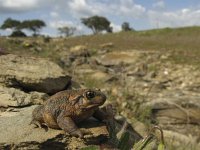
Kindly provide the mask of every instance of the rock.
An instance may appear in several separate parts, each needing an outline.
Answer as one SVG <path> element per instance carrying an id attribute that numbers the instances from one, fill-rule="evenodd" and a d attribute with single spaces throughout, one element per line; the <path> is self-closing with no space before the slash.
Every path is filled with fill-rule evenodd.
<path id="1" fill-rule="evenodd" d="M 165 143 L 169 146 L 173 146 L 174 148 L 183 147 L 186 149 L 191 149 L 192 146 L 194 149 L 198 149 L 200 145 L 200 143 L 198 143 L 197 138 L 198 137 L 187 136 L 183 134 L 178 133 L 173 131 L 167 130 L 163 130 L 165 141 L 168 141 Z"/>
<path id="2" fill-rule="evenodd" d="M 134 67 L 135 67 L 133 71 L 132 71 L 132 67 L 131 69 L 129 68 L 131 71 L 129 71 L 127 72 L 127 76 L 133 76 L 142 77 L 146 75 L 147 75 L 148 71 L 148 65 L 146 63 L 142 63 L 136 66 L 135 64 Z"/>
<path id="3" fill-rule="evenodd" d="M 60 60 L 59 64 L 62 68 L 66 67 L 70 68 L 68 67 L 71 67 L 73 61 L 74 62 L 76 58 L 75 57 L 74 55 L 63 55 L 61 56 L 59 62 Z"/>
<path id="4" fill-rule="evenodd" d="M 63 70 L 56 64 L 50 61 L 44 59 L 38 58 L 28 57 L 24 57 L 11 54 L 7 55 L 0 56 L 0 70 L 1 68 L 0 77 L 0 83 L 10 87 L 15 87 L 24 89 L 26 91 L 35 91 L 47 93 L 55 93 L 66 88 L 66 86 L 70 83 L 71 77 L 64 74 Z"/>
<path id="5" fill-rule="evenodd" d="M 35 128 L 31 125 L 29 125 L 29 124 L 31 120 L 31 114 L 33 110 L 36 106 L 32 106 L 30 107 L 18 109 L 13 109 L 12 112 L 0 112 L 0 120 L 1 124 L 0 129 L 0 149 L 4 149 L 9 148 L 14 149 L 45 149 L 49 148 L 54 149 L 79 149 L 86 146 L 91 145 L 99 144 L 103 143 L 107 140 L 108 134 L 107 130 L 105 125 L 93 119 L 88 120 L 80 124 L 81 130 L 85 130 L 92 133 L 90 134 L 92 135 L 86 135 L 84 139 L 81 139 L 69 136 L 70 135 L 63 133 L 65 132 L 61 130 L 49 129 L 46 131 L 42 128 Z"/>
<path id="6" fill-rule="evenodd" d="M 152 96 L 149 101 L 144 104 L 146 106 L 150 107 L 152 110 L 153 115 L 152 118 L 154 118 L 157 123 L 164 129 L 175 131 L 182 134 L 187 135 L 199 136 L 198 130 L 199 132 L 200 128 L 200 110 L 199 97 L 200 97 L 199 93 L 194 93 L 186 91 L 182 91 L 178 90 L 168 91 L 166 90 L 165 92 Z"/>
<path id="7" fill-rule="evenodd" d="M 106 80 L 110 79 L 110 77 L 107 73 L 99 71 L 95 71 L 94 73 L 89 76 L 92 78 L 97 80 L 108 81 Z"/>
<path id="8" fill-rule="evenodd" d="M 88 56 L 89 58 L 91 54 L 90 53 L 86 46 L 81 45 L 77 45 L 79 46 L 71 47 L 70 51 L 68 51 L 64 53 L 62 51 L 62 54 L 60 58 L 60 65 L 65 68 L 68 68 L 72 66 L 73 65 L 75 66 L 84 64 L 88 63 Z"/>
<path id="9" fill-rule="evenodd" d="M 110 48 L 111 48 L 115 45 L 111 42 L 107 43 L 104 43 L 99 46 L 103 49 Z"/>
<path id="10" fill-rule="evenodd" d="M 76 56 L 82 56 L 86 57 L 90 56 L 90 54 L 87 47 L 83 45 L 78 45 L 70 48 L 70 53 Z"/>
<path id="11" fill-rule="evenodd" d="M 85 50 L 87 50 L 87 47 L 84 45 L 78 45 L 70 48 L 70 52 L 75 52 Z"/>
<path id="12" fill-rule="evenodd" d="M 0 47 L 0 55 L 4 55 L 8 54 L 8 51 L 7 53 L 5 49 Z"/>
<path id="13" fill-rule="evenodd" d="M 74 70 L 75 74 L 78 74 L 82 76 L 83 75 L 87 74 L 91 74 L 95 73 L 95 70 L 91 68 L 91 66 L 87 64 L 83 64 L 83 65 L 76 66 L 76 68 L 74 68 L 73 72 Z"/>
<path id="14" fill-rule="evenodd" d="M 143 53 L 136 51 L 123 51 L 121 52 L 110 52 L 97 59 L 99 63 L 105 66 L 109 66 L 118 65 L 122 63 L 127 64 L 132 64 L 137 62 L 140 58 L 140 57 Z"/>
<path id="15" fill-rule="evenodd" d="M 200 75 L 199 77 L 200 72 L 196 67 L 188 65 L 179 65 L 167 64 L 164 66 L 160 67 L 157 73 L 156 80 L 160 82 L 166 81 L 167 80 L 171 82 L 171 85 L 168 86 L 171 88 L 184 89 L 190 89 L 192 92 L 193 88 L 194 90 L 198 90 L 198 85 L 200 85 Z M 197 84 L 197 89 L 196 87 Z"/>
<path id="16" fill-rule="evenodd" d="M 76 67 L 74 72 L 75 74 L 79 74 L 79 75 L 87 77 L 88 79 L 92 79 L 98 81 L 98 80 L 101 81 L 105 81 L 105 82 L 111 78 L 111 76 L 107 73 L 105 71 L 101 71 L 101 69 L 97 68 L 97 69 L 88 64 L 84 64 Z"/>
<path id="17" fill-rule="evenodd" d="M 25 93 L 25 92 L 18 89 L 13 88 L 9 88 L 1 86 L 0 87 L 0 107 L 23 107 L 28 105 L 37 104 L 42 104 L 45 99 L 47 99 L 48 95 L 44 93 L 35 92 Z"/>

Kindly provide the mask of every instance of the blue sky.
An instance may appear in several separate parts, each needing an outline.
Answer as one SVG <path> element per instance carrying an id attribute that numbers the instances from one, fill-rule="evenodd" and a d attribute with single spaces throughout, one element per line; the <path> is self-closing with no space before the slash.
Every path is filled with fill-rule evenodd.
<path id="1" fill-rule="evenodd" d="M 115 32 L 120 31 L 122 22 L 129 22 L 130 26 L 137 30 L 143 30 L 155 28 L 172 27 L 192 26 L 196 25 L 200 25 L 200 0 L 111 0 L 113 1 L 107 0 L 0 0 L 0 26 L 3 22 L 3 21 L 9 17 L 19 20 L 32 19 L 41 19 L 45 21 L 47 25 L 41 32 L 42 34 L 46 34 L 54 36 L 57 36 L 58 34 L 57 28 L 64 26 L 77 26 L 77 34 L 85 34 L 91 32 L 85 26 L 80 23 L 80 18 L 84 17 L 88 17 L 93 15 L 97 15 L 104 16 L 110 20 L 112 26 Z M 9 34 L 11 30 L 5 31 L 0 31 L 1 34 Z"/>

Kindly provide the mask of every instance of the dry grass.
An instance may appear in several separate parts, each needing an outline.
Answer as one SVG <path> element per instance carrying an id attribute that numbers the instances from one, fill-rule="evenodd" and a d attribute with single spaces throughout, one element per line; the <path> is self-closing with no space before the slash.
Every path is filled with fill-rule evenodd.
<path id="1" fill-rule="evenodd" d="M 18 43 L 14 41 L 17 39 L 10 39 L 0 38 L 0 47 L 6 49 L 10 52 L 15 53 L 26 53 L 26 54 L 44 57 L 59 57 L 59 53 L 63 51 L 67 51 L 71 47 L 77 45 L 87 45 L 90 49 L 97 50 L 101 50 L 101 44 L 110 43 L 110 42 L 114 44 L 114 47 L 108 49 L 116 50 L 114 51 L 121 50 L 129 50 L 133 49 L 142 50 L 155 50 L 160 51 L 164 53 L 171 53 L 170 61 L 177 63 L 182 63 L 199 65 L 200 61 L 199 56 L 200 58 L 200 27 L 188 27 L 184 28 L 171 29 L 169 28 L 153 30 L 133 32 L 123 32 L 106 34 L 81 36 L 77 37 L 65 38 L 56 38 L 47 43 L 45 42 L 43 38 L 17 38 Z M 36 51 L 32 48 L 24 48 L 22 45 L 23 42 L 28 40 L 37 43 L 42 49 L 41 53 Z"/>

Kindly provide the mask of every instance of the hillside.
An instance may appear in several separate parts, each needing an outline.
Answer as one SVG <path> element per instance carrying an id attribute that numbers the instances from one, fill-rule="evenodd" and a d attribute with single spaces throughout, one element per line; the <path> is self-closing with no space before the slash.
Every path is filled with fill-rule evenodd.
<path id="1" fill-rule="evenodd" d="M 113 43 L 113 47 L 110 47 L 110 49 L 117 50 L 129 50 L 133 49 L 140 50 L 147 50 L 160 51 L 164 53 L 168 53 L 172 54 L 170 60 L 174 61 L 175 63 L 198 64 L 200 63 L 200 59 L 198 59 L 200 55 L 200 47 L 199 43 L 200 39 L 200 27 L 187 27 L 183 28 L 175 28 L 173 29 L 169 28 L 149 30 L 145 31 L 129 32 L 122 32 L 109 34 L 99 35 L 90 35 L 82 36 L 67 38 L 57 38 L 53 39 L 50 43 L 44 42 L 44 38 L 31 38 L 25 39 L 21 38 L 17 38 L 15 42 L 14 39 L 7 40 L 3 37 L 0 38 L 0 46 L 5 49 L 9 52 L 15 53 L 20 52 L 32 54 L 36 55 L 40 55 L 43 57 L 49 56 L 52 54 L 54 58 L 55 56 L 54 52 L 60 48 L 66 50 L 72 46 L 79 45 L 87 45 L 88 48 L 93 49 L 97 51 L 101 49 L 101 44 L 109 43 Z M 44 50 L 38 52 L 38 53 L 33 50 L 23 50 L 23 42 L 24 40 L 38 43 L 40 45 L 33 45 L 38 46 Z"/>

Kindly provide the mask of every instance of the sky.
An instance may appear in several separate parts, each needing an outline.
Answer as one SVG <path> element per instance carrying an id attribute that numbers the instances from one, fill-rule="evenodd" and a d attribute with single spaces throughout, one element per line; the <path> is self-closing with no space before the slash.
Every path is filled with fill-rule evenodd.
<path id="1" fill-rule="evenodd" d="M 144 30 L 156 28 L 173 27 L 196 26 L 200 26 L 200 0 L 0 0 L 0 26 L 9 17 L 13 19 L 16 19 L 21 21 L 29 19 L 39 19 L 44 20 L 47 26 L 41 30 L 41 34 L 53 36 L 58 36 L 58 32 L 57 28 L 65 26 L 75 26 L 77 29 L 77 34 L 86 34 L 93 33 L 81 23 L 80 18 L 83 18 L 92 16 L 97 15 L 106 17 L 111 23 L 114 32 L 117 32 L 121 30 L 121 24 L 124 22 L 128 22 L 133 29 L 138 30 Z M 8 34 L 12 31 L 8 29 L 9 30 L 4 31 L 0 31 L 0 34 L 4 35 Z"/>

